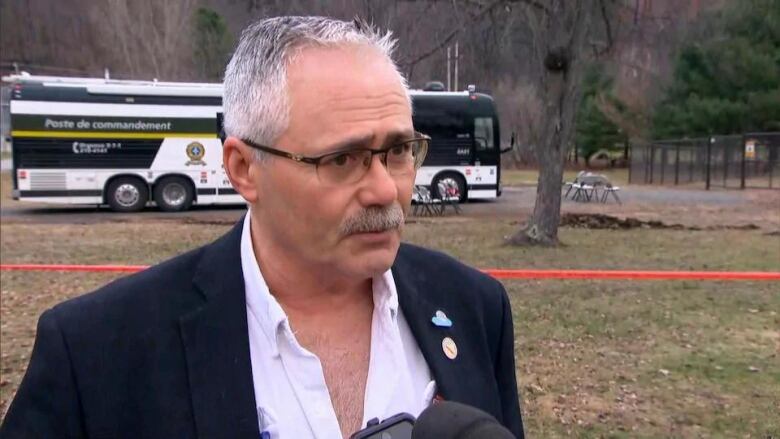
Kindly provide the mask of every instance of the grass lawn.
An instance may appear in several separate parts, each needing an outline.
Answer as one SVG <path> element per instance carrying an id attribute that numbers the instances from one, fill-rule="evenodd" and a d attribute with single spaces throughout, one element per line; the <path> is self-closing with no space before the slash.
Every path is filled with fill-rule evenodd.
<path id="1" fill-rule="evenodd" d="M 504 281 L 513 307 L 519 382 L 528 437 L 780 437 L 780 284 L 739 282 Z M 780 271 L 780 238 L 760 231 L 688 231 L 636 229 L 625 231 L 561 229 L 561 237 L 567 246 L 553 249 L 532 248 L 518 249 L 503 246 L 500 238 L 515 229 L 507 220 L 450 218 L 420 220 L 407 226 L 406 240 L 444 251 L 482 268 L 610 268 Z M 228 225 L 186 224 L 175 221 L 131 223 L 111 222 L 86 225 L 53 225 L 3 224 L 0 245 L 3 262 L 153 263 L 216 238 L 228 229 Z M 38 315 L 53 304 L 95 288 L 117 276 L 104 274 L 81 274 L 0 272 L 2 286 L 0 315 L 2 338 L 0 410 L 4 411 L 28 362 Z"/>
<path id="2" fill-rule="evenodd" d="M 504 186 L 536 186 L 538 178 L 538 170 L 533 169 L 513 170 L 501 170 L 501 180 Z M 607 169 L 596 169 L 589 171 L 598 174 L 602 174 L 608 177 L 612 184 L 620 186 L 628 184 L 628 168 L 609 168 Z M 573 181 L 579 171 L 575 170 L 564 170 L 564 181 Z"/>

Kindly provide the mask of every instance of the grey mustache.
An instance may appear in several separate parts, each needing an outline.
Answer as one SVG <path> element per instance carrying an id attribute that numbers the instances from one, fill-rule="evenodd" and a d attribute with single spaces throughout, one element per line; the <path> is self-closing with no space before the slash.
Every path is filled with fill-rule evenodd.
<path id="1" fill-rule="evenodd" d="M 346 220 L 341 227 L 341 232 L 342 236 L 347 236 L 356 233 L 379 232 L 398 228 L 404 223 L 405 217 L 403 210 L 397 203 L 386 207 L 370 207 L 362 210 Z"/>

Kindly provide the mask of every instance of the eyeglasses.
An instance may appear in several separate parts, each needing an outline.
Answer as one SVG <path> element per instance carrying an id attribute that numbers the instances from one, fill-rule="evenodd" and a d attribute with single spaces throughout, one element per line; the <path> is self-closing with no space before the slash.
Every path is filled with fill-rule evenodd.
<path id="1" fill-rule="evenodd" d="M 314 157 L 308 157 L 257 144 L 245 139 L 241 139 L 245 144 L 262 151 L 298 162 L 314 165 L 320 182 L 326 185 L 338 185 L 351 184 L 360 181 L 367 172 L 375 155 L 380 156 L 380 160 L 391 176 L 410 176 L 422 165 L 428 149 L 430 137 L 415 131 L 415 137 L 382 149 L 357 148 L 329 153 Z"/>

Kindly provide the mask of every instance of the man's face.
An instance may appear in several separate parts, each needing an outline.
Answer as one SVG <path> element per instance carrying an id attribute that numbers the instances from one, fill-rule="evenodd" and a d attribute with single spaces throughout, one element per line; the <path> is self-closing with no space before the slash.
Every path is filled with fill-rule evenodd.
<path id="1" fill-rule="evenodd" d="M 343 230 L 366 216 L 366 212 L 391 211 L 408 212 L 415 175 L 391 176 L 375 155 L 365 176 L 355 183 L 335 185 L 321 181 L 315 166 L 275 157 L 263 164 L 252 165 L 251 172 L 258 189 L 258 200 L 253 209 L 264 235 L 274 241 L 273 245 L 297 263 L 347 278 L 364 279 L 384 272 L 393 264 L 400 242 L 400 229 L 396 227 L 380 232 L 347 233 Z M 288 67 L 288 88 L 291 107 L 289 127 L 273 147 L 286 151 L 312 157 L 352 147 L 379 149 L 413 137 L 411 110 L 401 83 L 393 67 L 373 49 L 358 47 L 342 48 L 304 48 Z"/>

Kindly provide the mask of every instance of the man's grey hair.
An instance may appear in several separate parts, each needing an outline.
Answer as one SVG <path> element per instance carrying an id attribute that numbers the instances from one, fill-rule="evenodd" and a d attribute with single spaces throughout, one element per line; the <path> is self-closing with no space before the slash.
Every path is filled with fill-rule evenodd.
<path id="1" fill-rule="evenodd" d="M 287 67 L 301 49 L 307 47 L 334 47 L 352 45 L 363 45 L 377 49 L 395 68 L 409 100 L 408 83 L 392 58 L 397 42 L 390 31 L 383 32 L 360 20 L 349 22 L 323 17 L 286 16 L 265 19 L 255 22 L 243 31 L 239 42 L 225 72 L 223 105 L 225 134 L 271 146 L 288 127 L 290 108 L 286 77 Z M 259 160 L 263 155 L 257 154 Z"/>

